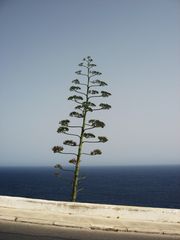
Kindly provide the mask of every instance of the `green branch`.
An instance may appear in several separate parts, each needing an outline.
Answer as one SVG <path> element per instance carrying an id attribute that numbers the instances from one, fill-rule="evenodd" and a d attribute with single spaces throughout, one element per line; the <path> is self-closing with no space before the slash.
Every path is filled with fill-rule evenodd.
<path id="1" fill-rule="evenodd" d="M 77 157 L 77 154 L 73 153 L 67 153 L 61 152 L 65 149 L 63 147 L 59 146 L 54 146 L 52 149 L 53 152 L 56 153 L 65 154 L 76 155 Z"/>

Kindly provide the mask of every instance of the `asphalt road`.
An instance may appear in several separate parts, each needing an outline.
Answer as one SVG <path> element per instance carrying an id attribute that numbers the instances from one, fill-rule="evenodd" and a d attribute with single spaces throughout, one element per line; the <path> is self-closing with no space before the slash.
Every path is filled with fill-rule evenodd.
<path id="1" fill-rule="evenodd" d="M 111 232 L 107 232 L 91 230 L 85 230 L 68 228 L 64 228 L 52 226 L 39 225 L 33 224 L 21 223 L 4 221 L 0 221 L 0 240 L 180 240 L 180 236 L 174 236 L 161 235 L 147 234 L 129 233 Z"/>

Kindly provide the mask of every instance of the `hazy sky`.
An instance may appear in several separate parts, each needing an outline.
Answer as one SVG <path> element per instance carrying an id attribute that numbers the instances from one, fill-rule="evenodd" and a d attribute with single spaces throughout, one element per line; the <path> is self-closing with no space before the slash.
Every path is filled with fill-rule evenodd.
<path id="1" fill-rule="evenodd" d="M 73 108 L 73 104 L 66 100 L 69 95 L 69 88 L 72 80 L 76 78 L 74 72 L 79 69 L 77 66 L 83 57 L 90 55 L 98 66 L 97 70 L 103 73 L 102 78 L 109 83 L 107 90 L 113 94 L 107 102 L 112 105 L 112 110 L 99 115 L 99 119 L 105 121 L 107 127 L 100 131 L 100 135 L 108 136 L 110 142 L 95 147 L 102 148 L 104 155 L 85 159 L 83 165 L 125 165 L 148 164 L 180 164 L 180 158 L 180 93 L 180 1 L 172 0 L 45 0 L 0 0 L 0 111 L 1 115 L 0 124 L 0 166 L 9 165 L 53 165 L 58 162 L 66 162 L 66 158 L 52 153 L 51 148 L 55 145 L 61 145 L 63 138 L 56 133 L 59 120 L 67 118 L 69 113 Z"/>

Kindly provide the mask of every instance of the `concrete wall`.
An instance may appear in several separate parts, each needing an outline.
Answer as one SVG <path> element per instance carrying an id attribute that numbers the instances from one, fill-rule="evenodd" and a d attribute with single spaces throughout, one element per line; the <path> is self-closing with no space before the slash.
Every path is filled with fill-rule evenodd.
<path id="1" fill-rule="evenodd" d="M 0 196 L 0 207 L 8 207 L 12 208 L 23 209 L 43 211 L 50 211 L 55 213 L 70 214 L 74 215 L 78 214 L 82 215 L 91 216 L 106 217 L 106 218 L 110 217 L 116 219 L 120 218 L 140 220 L 150 221 L 167 222 L 171 223 L 171 222 L 175 223 L 180 222 L 180 210 L 178 209 L 151 208 L 149 207 L 135 207 L 131 206 L 111 205 L 100 204 L 78 203 L 64 202 L 32 199 L 16 197 Z"/>
<path id="2" fill-rule="evenodd" d="M 168 209 L 160 208 L 140 207 L 113 205 L 97 204 L 81 203 L 63 202 L 42 200 L 25 198 L 16 197 L 0 196 L 0 209 L 5 209 L 9 211 L 11 209 L 15 209 L 19 212 L 28 212 L 33 218 L 38 217 L 32 214 L 38 213 L 39 220 L 43 215 L 45 219 L 45 213 L 58 221 L 59 218 L 62 221 L 66 221 L 73 222 L 69 225 L 77 224 L 78 221 L 79 227 L 84 226 L 83 223 L 87 226 L 91 226 L 95 221 L 98 226 L 104 225 L 108 228 L 122 229 L 122 225 L 125 226 L 126 231 L 128 228 L 127 223 L 137 223 L 132 226 L 138 225 L 139 222 L 139 227 L 143 228 L 142 223 L 146 226 L 146 233 L 148 228 L 147 224 L 149 223 L 159 225 L 164 226 L 168 227 L 167 232 L 173 233 L 180 234 L 180 209 Z M 175 230 L 170 231 L 170 226 L 174 226 L 172 227 L 178 230 Z M 163 234 L 166 231 L 162 230 Z"/>

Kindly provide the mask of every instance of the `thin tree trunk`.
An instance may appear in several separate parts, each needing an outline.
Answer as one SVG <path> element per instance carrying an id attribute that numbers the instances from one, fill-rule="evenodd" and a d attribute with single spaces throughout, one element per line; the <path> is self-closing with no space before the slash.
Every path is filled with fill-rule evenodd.
<path id="1" fill-rule="evenodd" d="M 78 187 L 79 173 L 80 167 L 80 163 L 82 148 L 82 144 L 84 131 L 85 125 L 86 113 L 83 119 L 83 124 L 81 132 L 79 145 L 78 152 L 77 160 L 75 169 L 73 182 L 72 197 L 72 201 L 75 202 L 77 198 Z"/>
<path id="2" fill-rule="evenodd" d="M 77 199 L 78 187 L 79 179 L 80 163 L 82 150 L 83 144 L 83 140 L 84 132 L 86 121 L 87 110 L 85 107 L 83 115 L 82 129 L 81 130 L 79 145 L 78 150 L 78 152 L 76 166 L 75 168 L 73 181 L 72 194 L 72 202 L 75 202 Z M 90 80 L 89 73 L 89 67 L 88 65 L 87 74 L 88 81 L 87 84 L 86 100 L 86 104 L 89 100 L 89 84 Z"/>

